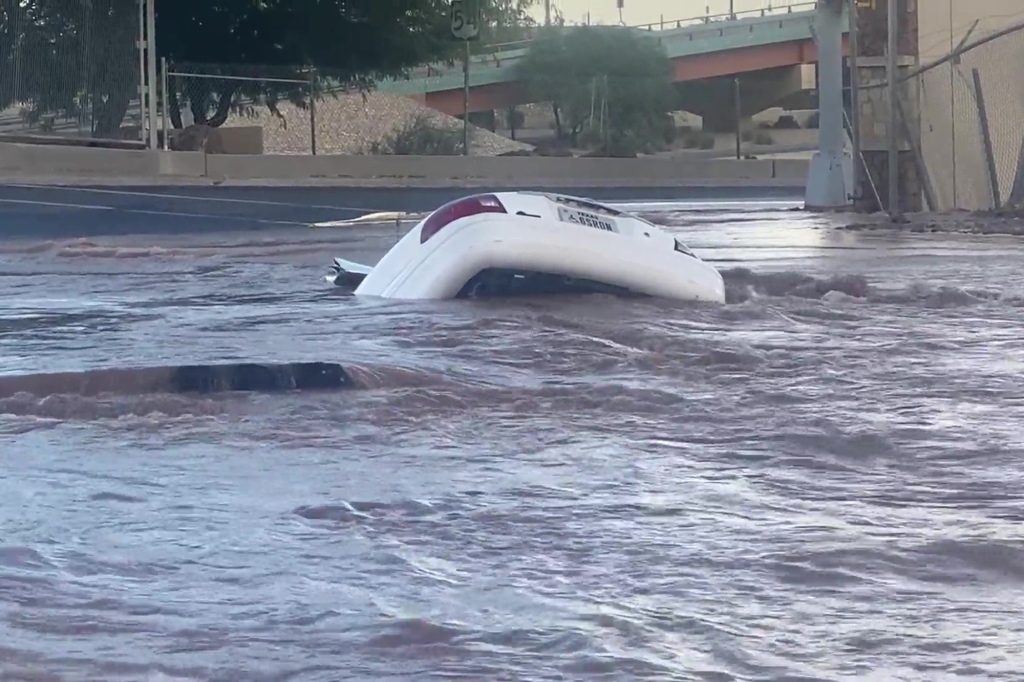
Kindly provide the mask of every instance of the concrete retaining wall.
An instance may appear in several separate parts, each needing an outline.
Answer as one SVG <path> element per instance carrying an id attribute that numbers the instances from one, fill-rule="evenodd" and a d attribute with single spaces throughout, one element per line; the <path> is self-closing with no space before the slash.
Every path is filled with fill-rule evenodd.
<path id="1" fill-rule="evenodd" d="M 622 186 L 660 186 L 716 184 L 803 186 L 809 162 L 797 159 L 757 160 L 646 157 L 629 159 L 546 157 L 341 156 L 209 155 L 199 152 L 157 152 L 145 150 L 120 150 L 0 143 L 0 175 L 29 177 L 130 178 L 141 181 L 182 179 L 302 181 L 315 179 L 337 180 L 338 184 L 376 183 L 429 185 L 486 182 L 508 185 L 569 185 L 613 183 Z"/>
<path id="2" fill-rule="evenodd" d="M 0 143 L 0 171 L 23 173 L 29 175 L 56 175 L 147 176 L 159 172 L 154 153 L 143 150 L 112 149 L 32 144 Z"/>

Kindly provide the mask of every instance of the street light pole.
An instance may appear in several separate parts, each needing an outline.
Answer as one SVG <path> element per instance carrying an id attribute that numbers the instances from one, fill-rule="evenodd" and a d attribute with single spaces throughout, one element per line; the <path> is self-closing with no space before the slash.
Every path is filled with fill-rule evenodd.
<path id="1" fill-rule="evenodd" d="M 888 91 L 887 132 L 888 160 L 888 200 L 890 217 L 896 219 L 900 216 L 899 199 L 898 167 L 897 104 L 897 77 L 898 25 L 897 0 L 887 0 L 887 75 Z"/>
<path id="2" fill-rule="evenodd" d="M 157 73 L 155 15 L 155 0 L 146 0 L 146 47 L 147 57 L 146 64 L 148 88 L 148 106 L 149 132 L 148 147 L 153 150 L 158 149 L 157 125 L 157 97 L 158 93 L 157 78 Z"/>

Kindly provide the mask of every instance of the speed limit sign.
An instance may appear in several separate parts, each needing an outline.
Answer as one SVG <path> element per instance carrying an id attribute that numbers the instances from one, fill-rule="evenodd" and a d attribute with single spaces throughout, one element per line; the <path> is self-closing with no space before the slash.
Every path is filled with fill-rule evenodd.
<path id="1" fill-rule="evenodd" d="M 450 0 L 450 8 L 451 30 L 454 37 L 460 40 L 476 40 L 479 36 L 479 0 Z"/>

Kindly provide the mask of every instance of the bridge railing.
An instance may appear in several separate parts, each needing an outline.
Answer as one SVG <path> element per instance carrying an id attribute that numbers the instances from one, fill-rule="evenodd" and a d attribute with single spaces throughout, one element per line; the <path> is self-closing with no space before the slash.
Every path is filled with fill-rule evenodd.
<path id="1" fill-rule="evenodd" d="M 721 22 L 768 17 L 810 11 L 815 9 L 818 0 L 800 0 L 793 2 L 756 9 L 739 11 L 732 13 L 705 14 L 701 15 L 667 19 L 663 16 L 659 21 L 630 25 L 630 28 L 649 31 L 669 31 L 692 26 L 697 26 Z M 529 38 L 522 40 L 488 44 L 480 48 L 479 53 L 499 53 L 503 51 L 528 48 L 535 39 Z"/>

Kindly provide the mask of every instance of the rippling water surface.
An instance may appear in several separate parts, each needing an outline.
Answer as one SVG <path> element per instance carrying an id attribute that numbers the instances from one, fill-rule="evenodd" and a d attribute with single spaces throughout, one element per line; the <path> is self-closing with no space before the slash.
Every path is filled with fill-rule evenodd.
<path id="1" fill-rule="evenodd" d="M 89 242 L 5 243 L 0 248 L 0 375 L 70 372 L 60 390 L 0 394 L 0 680 L 562 680 L 872 680 L 1019 679 L 1024 665 L 1024 488 L 1020 466 L 1024 436 L 1024 305 L 1019 244 L 994 237 L 863 235 L 832 229 L 830 219 L 771 205 L 642 207 L 726 271 L 730 302 L 722 308 L 592 297 L 516 301 L 424 303 L 361 301 L 333 290 L 320 279 L 331 256 L 376 259 L 395 240 L 394 229 L 99 239 Z M 143 392 L 82 395 L 75 371 L 237 360 L 325 360 L 356 364 L 369 389 L 348 392 L 194 398 Z"/>

